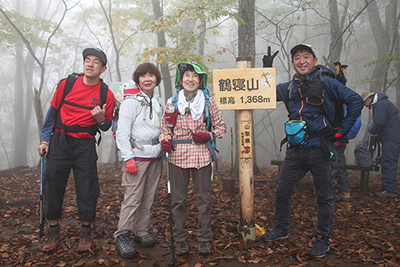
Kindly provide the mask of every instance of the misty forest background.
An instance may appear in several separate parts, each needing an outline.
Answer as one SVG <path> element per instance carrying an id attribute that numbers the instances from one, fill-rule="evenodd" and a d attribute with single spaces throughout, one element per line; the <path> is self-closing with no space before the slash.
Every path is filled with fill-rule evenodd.
<path id="1" fill-rule="evenodd" d="M 157 64 L 162 73 L 163 81 L 156 91 L 165 99 L 175 93 L 174 85 L 176 64 L 183 61 L 195 61 L 203 65 L 210 75 L 208 88 L 212 91 L 212 70 L 236 68 L 236 57 L 251 56 L 253 67 L 262 68 L 262 56 L 267 53 L 268 46 L 279 53 L 274 61 L 278 83 L 290 80 L 294 73 L 291 63 L 290 48 L 299 43 L 312 44 L 316 50 L 318 62 L 333 69 L 333 63 L 337 61 L 347 65 L 348 87 L 360 93 L 365 90 L 387 93 L 391 101 L 400 107 L 399 52 L 399 9 L 397 0 L 278 0 L 136 0 L 83 0 L 79 1 L 59 0 L 0 0 L 0 82 L 1 86 L 0 95 L 0 170 L 22 165 L 35 166 L 39 161 L 37 147 L 40 142 L 40 131 L 48 108 L 58 82 L 72 72 L 82 72 L 82 50 L 87 47 L 98 47 L 105 51 L 109 59 L 108 70 L 101 76 L 114 91 L 118 82 L 127 82 L 138 64 L 147 61 Z M 285 151 L 280 152 L 279 145 L 284 135 L 283 124 L 288 116 L 283 104 L 278 103 L 276 110 L 254 110 L 255 161 L 261 167 L 268 167 L 272 158 L 282 158 Z M 228 126 L 227 136 L 218 141 L 220 162 L 235 163 L 236 135 L 235 116 L 234 111 L 222 111 Z M 115 142 L 110 131 L 102 134 L 102 141 L 98 149 L 100 163 L 115 163 Z M 353 150 L 356 142 L 367 137 L 366 128 L 369 118 L 369 110 L 363 109 L 362 119 L 363 125 L 356 139 L 350 142 L 347 152 L 348 163 L 354 163 Z"/>

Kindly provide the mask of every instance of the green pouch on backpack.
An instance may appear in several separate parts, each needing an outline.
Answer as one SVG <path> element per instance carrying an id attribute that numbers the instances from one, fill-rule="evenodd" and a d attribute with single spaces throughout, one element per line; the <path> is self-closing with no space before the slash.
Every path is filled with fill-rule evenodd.
<path id="1" fill-rule="evenodd" d="M 285 123 L 285 131 L 287 140 L 291 146 L 297 147 L 300 146 L 304 146 L 307 142 L 308 135 L 307 132 L 307 123 L 304 121 L 294 120 L 290 120 Z"/>

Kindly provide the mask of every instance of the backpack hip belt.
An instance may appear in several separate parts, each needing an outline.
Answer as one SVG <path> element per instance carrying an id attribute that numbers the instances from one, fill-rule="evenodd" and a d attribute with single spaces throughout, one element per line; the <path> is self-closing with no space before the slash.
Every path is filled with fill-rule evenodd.
<path id="1" fill-rule="evenodd" d="M 157 145 L 159 142 L 158 137 L 150 140 L 138 140 L 140 141 L 133 139 L 135 138 L 130 138 L 130 143 L 132 148 L 137 148 L 141 150 L 144 150 L 143 145 Z"/>
<path id="2" fill-rule="evenodd" d="M 83 127 L 76 125 L 71 126 L 63 124 L 59 118 L 56 122 L 55 129 L 58 129 L 61 134 L 61 132 L 78 133 L 87 133 L 93 136 L 95 136 L 98 131 L 97 123 L 91 126 Z"/>
<path id="3" fill-rule="evenodd" d="M 217 158 L 214 147 L 213 146 L 210 140 L 203 142 L 198 144 L 205 144 L 210 152 L 212 156 L 212 161 L 215 162 L 215 168 L 217 173 L 218 169 L 218 163 Z M 197 143 L 194 142 L 193 139 L 184 139 L 176 140 L 172 139 L 170 140 L 173 146 L 174 147 L 179 144 L 197 144 Z"/>

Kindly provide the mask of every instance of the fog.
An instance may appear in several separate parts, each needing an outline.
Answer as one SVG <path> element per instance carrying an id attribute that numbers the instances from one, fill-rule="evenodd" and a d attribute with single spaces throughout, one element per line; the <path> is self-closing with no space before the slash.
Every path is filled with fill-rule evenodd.
<path id="1" fill-rule="evenodd" d="M 113 91 L 117 90 L 119 82 L 127 82 L 138 64 L 147 61 L 157 64 L 162 71 L 163 81 L 156 90 L 165 99 L 176 92 L 173 88 L 176 64 L 183 61 L 196 61 L 203 65 L 209 73 L 208 88 L 212 91 L 212 70 L 236 68 L 236 59 L 239 55 L 238 41 L 238 30 L 241 20 L 238 16 L 238 1 L 177 1 L 157 1 L 153 0 L 131 1 L 78 1 L 17 0 L 13 1 L 0 1 L 1 35 L 1 60 L 0 73 L 1 79 L 0 170 L 22 165 L 36 166 L 40 159 L 37 152 L 41 126 L 58 82 L 72 72 L 82 72 L 83 62 L 81 51 L 87 47 L 99 47 L 106 53 L 109 61 L 107 71 L 101 76 Z M 375 0 L 333 1 L 338 11 L 328 5 L 328 0 L 312 2 L 285 0 L 257 0 L 255 4 L 255 47 L 254 68 L 262 68 L 262 56 L 267 53 L 268 45 L 273 51 L 280 50 L 272 65 L 276 70 L 278 83 L 290 80 L 294 73 L 289 56 L 290 48 L 299 43 L 312 44 L 316 51 L 318 63 L 332 68 L 332 62 L 339 61 L 347 65 L 347 86 L 359 93 L 365 90 L 386 93 L 391 101 L 398 105 L 398 58 L 399 44 L 398 35 L 397 0 Z M 279 102 L 276 109 L 254 111 L 255 124 L 254 129 L 257 164 L 261 167 L 270 166 L 271 159 L 283 158 L 285 147 L 280 152 L 279 145 L 284 135 L 283 126 L 288 116 L 283 104 Z M 228 126 L 227 134 L 217 144 L 219 151 L 218 157 L 220 162 L 231 163 L 231 139 L 236 131 L 233 111 L 222 111 L 223 116 Z M 98 149 L 99 163 L 113 163 L 115 143 L 112 132 L 102 133 L 102 141 Z M 357 137 L 349 143 L 346 153 L 349 164 L 354 163 L 353 149 L 356 143 L 366 137 L 369 114 L 368 109 L 363 109 L 362 118 L 363 125 Z"/>

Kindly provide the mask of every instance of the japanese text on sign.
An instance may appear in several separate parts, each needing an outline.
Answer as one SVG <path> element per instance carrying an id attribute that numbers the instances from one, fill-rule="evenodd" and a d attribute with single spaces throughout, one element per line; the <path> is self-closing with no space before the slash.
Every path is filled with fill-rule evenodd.
<path id="1" fill-rule="evenodd" d="M 220 110 L 253 109 L 259 109 L 276 108 L 276 89 L 275 68 L 262 68 L 260 69 L 240 69 L 218 70 L 214 70 L 213 75 L 214 77 L 213 84 L 215 99 Z"/>
<path id="2" fill-rule="evenodd" d="M 252 147 L 251 128 L 251 121 L 240 121 L 239 127 L 240 141 L 240 146 L 239 150 L 240 154 L 240 158 L 252 158 Z"/>

